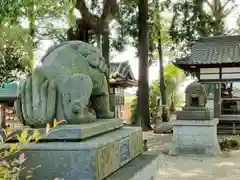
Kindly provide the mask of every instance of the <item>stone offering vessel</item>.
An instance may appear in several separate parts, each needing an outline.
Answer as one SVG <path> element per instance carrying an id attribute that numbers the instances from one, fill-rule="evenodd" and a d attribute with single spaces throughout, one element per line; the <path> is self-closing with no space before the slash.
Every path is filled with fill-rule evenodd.
<path id="1" fill-rule="evenodd" d="M 20 86 L 17 102 L 16 104 L 17 114 L 22 123 L 31 127 L 37 128 L 44 127 L 54 119 L 59 120 L 66 120 L 66 124 L 79 124 L 87 122 L 92 122 L 98 118 L 105 119 L 113 118 L 114 114 L 110 112 L 109 103 L 109 96 L 107 80 L 108 68 L 99 50 L 93 46 L 84 42 L 78 41 L 67 41 L 54 46 L 49 49 L 41 60 L 42 65 L 36 68 L 32 75 L 22 82 Z M 96 117 L 89 111 L 89 102 L 91 102 L 91 108 L 95 111 Z"/>

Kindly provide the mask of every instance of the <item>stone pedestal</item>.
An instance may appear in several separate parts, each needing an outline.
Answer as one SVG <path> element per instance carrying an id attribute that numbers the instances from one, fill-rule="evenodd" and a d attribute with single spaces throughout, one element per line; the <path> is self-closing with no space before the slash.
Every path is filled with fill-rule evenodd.
<path id="1" fill-rule="evenodd" d="M 53 179 L 56 177 L 62 178 L 65 180 L 102 180 L 141 154 L 143 149 L 142 131 L 140 127 L 122 127 L 120 121 L 122 120 L 112 120 L 101 121 L 101 123 L 97 122 L 91 124 L 79 126 L 73 125 L 62 126 L 51 133 L 48 137 L 44 137 L 39 143 L 22 146 L 22 152 L 26 155 L 27 159 L 24 165 L 26 169 L 40 165 L 40 167 L 35 170 L 33 174 L 34 180 Z M 22 177 L 26 177 L 25 171 L 23 172 Z M 100 133 L 102 134 L 95 134 Z"/>
<path id="2" fill-rule="evenodd" d="M 211 120 L 177 120 L 173 122 L 173 144 L 171 148 L 169 153 L 172 155 L 185 154 L 198 154 L 215 155 L 219 155 L 220 153 L 220 149 L 217 136 L 217 125 L 219 121 L 218 119 L 213 119 Z"/>
<path id="3" fill-rule="evenodd" d="M 32 176 L 34 180 L 51 180 L 57 177 L 60 179 L 69 180 L 155 180 L 160 161 L 160 153 L 156 152 L 146 152 L 142 155 L 143 149 L 143 142 L 142 131 L 140 127 L 127 127 L 123 126 L 122 121 L 117 119 L 110 119 L 108 120 L 100 120 L 91 124 L 75 125 L 65 125 L 59 126 L 47 136 L 43 136 L 38 143 L 34 144 L 22 145 L 20 153 L 24 153 L 27 159 L 23 165 L 25 168 L 21 175 L 20 180 L 25 180 L 25 177 L 29 174 L 26 172 L 32 168 L 39 167 L 33 172 Z M 29 134 L 33 133 L 34 129 L 29 129 Z M 38 129 L 43 133 L 45 129 Z M 15 155 L 19 158 L 19 153 Z"/>
<path id="4" fill-rule="evenodd" d="M 214 116 L 213 115 L 213 111 L 208 109 L 207 107 L 185 107 L 181 110 L 183 111 L 177 111 L 177 117 L 176 115 L 177 120 L 191 120 L 189 121 L 196 120 L 201 120 L 199 121 L 208 120 L 206 121 L 212 120 Z"/>

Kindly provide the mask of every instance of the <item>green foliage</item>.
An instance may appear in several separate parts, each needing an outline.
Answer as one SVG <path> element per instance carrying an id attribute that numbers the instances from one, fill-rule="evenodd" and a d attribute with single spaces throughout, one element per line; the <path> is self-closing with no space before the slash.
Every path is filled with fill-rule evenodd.
<path id="1" fill-rule="evenodd" d="M 239 35 L 240 33 L 240 16 L 238 16 L 237 21 L 237 27 L 236 31 Z"/>
<path id="2" fill-rule="evenodd" d="M 134 124 L 136 122 L 137 118 L 137 104 L 138 100 L 136 96 L 135 100 L 134 98 L 131 105 L 131 123 Z"/>
<path id="3" fill-rule="evenodd" d="M 168 64 L 164 69 L 164 73 L 166 90 L 167 97 L 169 106 L 175 106 L 173 107 L 174 109 L 177 104 L 178 106 L 182 98 L 182 94 L 178 94 L 178 88 L 180 84 L 184 81 L 186 77 L 183 71 L 178 68 L 172 64 Z M 152 83 L 149 98 L 149 110 L 152 117 L 156 116 L 160 109 L 158 105 L 158 98 L 160 98 L 160 92 L 159 77 L 157 80 Z M 131 107 L 131 116 L 132 114 L 131 120 L 135 122 L 136 116 L 137 111 L 136 113 L 137 98 L 133 100 Z"/>
<path id="4" fill-rule="evenodd" d="M 15 52 L 15 48 L 14 48 L 7 47 L 3 49 L 1 53 L 2 53 L 0 59 L 0 79 L 2 82 L 6 82 L 8 83 L 13 81 L 17 79 L 22 75 L 29 73 L 30 71 L 28 64 L 27 65 L 28 61 L 24 58 L 28 58 L 25 56 L 23 56 L 23 54 L 17 50 Z"/>
<path id="5" fill-rule="evenodd" d="M 0 38 L 0 67 L 1 65 L 0 76 L 1 80 L 4 80 L 10 78 L 16 78 L 16 74 L 13 74 L 12 71 L 16 70 L 21 73 L 26 73 L 31 71 L 32 67 L 32 60 L 30 60 L 30 56 L 28 55 L 32 54 L 32 50 L 33 48 L 32 44 L 28 39 L 28 37 L 27 30 L 23 29 L 20 25 L 16 24 L 10 25 L 6 24 L 6 25 L 1 24 L 0 27 L 1 27 Z"/>
<path id="6" fill-rule="evenodd" d="M 29 135 L 28 130 L 29 129 L 23 129 L 23 131 L 19 134 L 17 134 L 17 140 L 20 142 L 15 144 L 11 143 L 7 143 L 7 141 L 13 138 L 15 133 L 11 127 L 10 127 L 3 131 L 4 133 L 4 137 L 0 136 L 1 141 L 0 144 L 0 173 L 0 180 L 18 180 L 21 172 L 24 169 L 23 164 L 27 158 L 25 156 L 22 152 L 17 159 L 11 159 L 12 156 L 17 153 L 21 150 L 21 146 L 18 144 L 28 144 L 31 142 L 37 142 L 39 139 L 41 135 L 38 130 L 34 131 L 32 135 Z M 34 170 L 39 167 L 35 167 L 33 168 L 28 170 L 29 175 L 27 175 L 26 179 L 32 178 L 31 177 L 31 175 Z"/>
<path id="7" fill-rule="evenodd" d="M 0 136 L 0 180 L 19 180 L 20 174 L 25 168 L 26 171 L 26 169 L 23 165 L 23 164 L 27 159 L 24 154 L 25 153 L 20 153 L 21 154 L 17 158 L 13 159 L 12 157 L 19 153 L 21 151 L 22 147 L 22 145 L 26 145 L 32 143 L 37 143 L 39 140 L 43 135 L 37 130 L 35 130 L 31 135 L 29 132 L 27 128 L 25 128 L 19 133 L 15 132 L 13 128 L 11 127 L 6 128 L 8 129 L 3 130 L 3 136 Z M 53 122 L 53 127 L 52 127 L 48 124 L 46 128 L 46 135 L 54 131 L 55 127 L 65 121 L 63 120 L 57 122 L 55 119 Z M 29 169 L 27 169 L 28 174 L 26 178 L 24 179 L 28 179 L 32 178 L 32 174 L 33 172 L 36 168 L 40 168 L 42 166 L 36 166 L 38 167 L 33 167 Z M 15 136 L 18 141 L 18 143 L 8 143 L 8 141 L 14 138 Z M 55 178 L 54 180 L 60 180 L 59 178 Z"/>
<path id="8" fill-rule="evenodd" d="M 236 5 L 234 0 L 224 0 L 226 1 L 218 0 L 214 1 L 208 0 L 198 0 L 200 1 L 192 0 L 187 0 L 185 1 L 178 1 L 172 4 L 171 9 L 174 14 L 172 21 L 171 27 L 170 34 L 172 38 L 179 46 L 183 52 L 187 53 L 189 49 L 197 38 L 204 36 L 224 35 L 226 31 L 225 26 L 225 19 L 232 11 Z"/>
<path id="9" fill-rule="evenodd" d="M 240 145 L 239 138 L 238 136 L 234 137 L 224 137 L 221 141 L 220 139 L 219 143 L 221 150 L 229 150 L 234 149 L 236 149 L 234 150 L 239 149 Z"/>
<path id="10" fill-rule="evenodd" d="M 26 74 L 32 71 L 34 67 L 34 51 L 38 43 L 43 37 L 41 36 L 42 34 L 46 35 L 46 29 L 49 29 L 43 26 L 45 23 L 48 28 L 55 20 L 63 17 L 67 12 L 69 17 L 74 17 L 71 16 L 73 7 L 73 1 L 63 0 L 56 2 L 48 0 L 40 0 L 38 1 L 34 0 L 12 1 L 7 0 L 1 2 L 0 9 L 0 30 L 1 28 L 0 37 L 0 64 L 1 68 L 0 75 L 1 80 L 5 80 L 9 81 L 13 80 L 17 78 L 16 72 L 22 74 Z M 6 77 L 3 75 L 6 74 Z"/>
<path id="11" fill-rule="evenodd" d="M 121 0 L 119 4 L 119 11 L 117 14 L 116 19 L 118 23 L 118 26 L 115 26 L 117 37 L 113 39 L 111 44 L 112 48 L 117 50 L 120 51 L 124 50 L 124 47 L 129 44 L 135 46 L 133 47 L 138 47 L 138 29 L 137 25 L 138 19 L 138 1 L 136 0 Z M 156 41 L 158 40 L 158 36 L 156 32 L 156 30 L 160 27 L 163 29 L 162 34 L 162 40 L 165 44 L 169 43 L 170 37 L 169 39 L 168 29 L 170 25 L 169 23 L 169 19 L 164 18 L 166 17 L 161 17 L 161 22 L 157 15 L 157 13 L 161 13 L 162 12 L 167 8 L 169 7 L 170 3 L 170 1 L 162 1 L 160 2 L 158 7 L 156 7 L 156 1 L 152 1 L 148 3 L 149 9 L 148 15 L 149 29 L 149 56 L 150 64 L 152 63 L 151 61 L 155 58 L 155 54 L 154 54 L 157 47 Z"/>

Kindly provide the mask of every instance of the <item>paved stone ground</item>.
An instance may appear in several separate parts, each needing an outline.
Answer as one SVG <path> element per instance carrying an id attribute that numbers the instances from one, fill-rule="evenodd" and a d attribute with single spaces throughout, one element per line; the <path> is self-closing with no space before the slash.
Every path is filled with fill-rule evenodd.
<path id="1" fill-rule="evenodd" d="M 192 155 L 178 156 L 170 156 L 166 154 L 171 143 L 172 134 L 164 134 L 166 135 L 158 134 L 154 134 L 151 132 L 144 132 L 144 138 L 148 140 L 148 144 L 149 150 L 158 150 L 162 152 L 162 157 L 163 161 L 162 166 L 159 170 L 157 176 L 157 180 L 240 180 L 240 151 L 224 152 L 221 156 L 215 157 L 208 157 Z"/>

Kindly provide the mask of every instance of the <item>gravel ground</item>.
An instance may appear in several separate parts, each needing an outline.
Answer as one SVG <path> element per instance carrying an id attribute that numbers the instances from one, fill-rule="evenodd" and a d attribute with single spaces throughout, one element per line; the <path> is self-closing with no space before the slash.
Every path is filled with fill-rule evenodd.
<path id="1" fill-rule="evenodd" d="M 240 180 L 240 151 L 236 151 L 226 152 L 222 153 L 222 155 L 217 157 L 207 157 L 194 155 L 174 156 L 170 156 L 166 153 L 171 145 L 171 141 L 172 135 L 170 134 L 164 135 L 158 134 L 154 134 L 151 132 L 144 132 L 144 139 L 148 139 L 148 144 L 149 150 L 160 150 L 163 154 L 162 166 L 159 170 L 157 174 L 157 180 L 216 180 Z"/>

